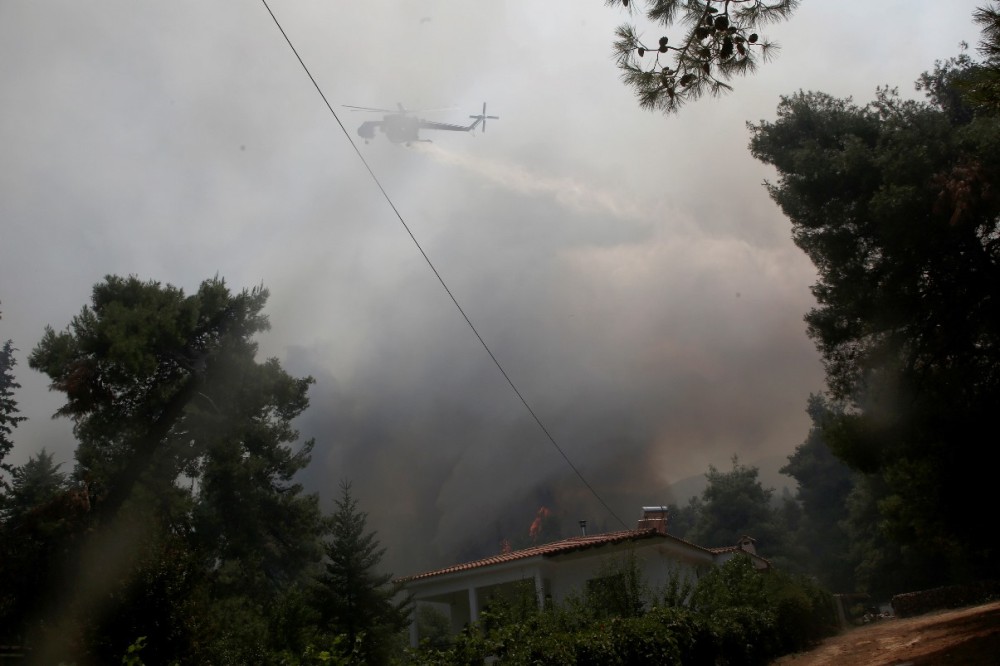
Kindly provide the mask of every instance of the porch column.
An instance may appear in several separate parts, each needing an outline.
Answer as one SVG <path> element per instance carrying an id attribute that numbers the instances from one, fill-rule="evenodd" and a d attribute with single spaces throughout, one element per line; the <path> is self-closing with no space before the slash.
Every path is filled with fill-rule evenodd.
<path id="1" fill-rule="evenodd" d="M 478 597 L 476 587 L 470 587 L 468 591 L 469 607 L 469 620 L 470 624 L 477 622 L 478 618 L 479 610 Z"/>
<path id="2" fill-rule="evenodd" d="M 414 606 L 411 612 L 410 617 L 409 636 L 410 646 L 414 648 L 418 646 L 419 642 L 416 607 Z"/>

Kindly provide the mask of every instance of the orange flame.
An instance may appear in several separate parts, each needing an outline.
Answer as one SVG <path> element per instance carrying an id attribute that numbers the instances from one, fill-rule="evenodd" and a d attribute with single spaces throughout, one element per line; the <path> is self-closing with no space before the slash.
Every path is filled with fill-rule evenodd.
<path id="1" fill-rule="evenodd" d="M 532 540 L 536 540 L 540 533 L 542 526 L 543 520 L 551 516 L 551 512 L 547 507 L 541 506 L 538 511 L 535 519 L 532 523 L 529 529 L 529 536 Z"/>

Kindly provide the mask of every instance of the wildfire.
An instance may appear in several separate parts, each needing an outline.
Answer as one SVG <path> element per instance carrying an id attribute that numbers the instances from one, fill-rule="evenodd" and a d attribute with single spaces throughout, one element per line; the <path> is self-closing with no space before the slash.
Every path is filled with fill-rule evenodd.
<path id="1" fill-rule="evenodd" d="M 529 537 L 534 541 L 536 541 L 542 529 L 544 519 L 549 517 L 553 514 L 547 507 L 543 506 L 538 509 L 537 514 L 529 529 Z"/>

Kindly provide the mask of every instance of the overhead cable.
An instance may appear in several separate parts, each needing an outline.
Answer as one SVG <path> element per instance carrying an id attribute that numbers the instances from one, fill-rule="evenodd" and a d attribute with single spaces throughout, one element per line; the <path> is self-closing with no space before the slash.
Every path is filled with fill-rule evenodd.
<path id="1" fill-rule="evenodd" d="M 386 201 L 441 285 L 501 374 L 548 440 L 584 485 L 612 517 L 625 528 L 629 527 L 609 506 L 560 446 L 522 394 L 468 316 L 419 242 L 349 133 L 268 4 L 266 0 L 261 0 L 264 6 L 308 77 Z"/>

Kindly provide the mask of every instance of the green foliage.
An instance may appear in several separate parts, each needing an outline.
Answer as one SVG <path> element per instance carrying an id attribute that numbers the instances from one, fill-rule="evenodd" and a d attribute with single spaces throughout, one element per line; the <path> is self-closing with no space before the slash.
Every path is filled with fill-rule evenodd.
<path id="1" fill-rule="evenodd" d="M 651 595 L 652 603 L 654 607 L 660 606 L 668 608 L 688 607 L 697 582 L 694 577 L 689 575 L 678 566 L 669 572 L 666 582 Z"/>
<path id="2" fill-rule="evenodd" d="M 126 649 L 125 655 L 123 655 L 121 662 L 124 666 L 145 666 L 139 654 L 146 646 L 146 636 L 141 636 Z"/>
<path id="3" fill-rule="evenodd" d="M 990 575 L 1000 557 L 1000 536 L 984 528 L 969 507 L 989 505 L 992 482 L 988 466 L 976 463 L 982 434 L 991 430 L 1000 394 L 1000 305 L 993 296 L 1000 281 L 1000 199 L 993 194 L 1000 183 L 1000 128 L 981 101 L 971 101 L 958 83 L 978 76 L 983 66 L 963 57 L 940 65 L 937 72 L 924 78 L 931 102 L 902 101 L 892 90 L 880 90 L 872 103 L 862 106 L 819 93 L 800 93 L 782 99 L 776 121 L 752 125 L 751 152 L 777 169 L 779 178 L 768 190 L 793 223 L 793 239 L 818 267 L 819 279 L 813 290 L 818 305 L 806 316 L 809 331 L 824 359 L 829 397 L 844 408 L 823 427 L 823 437 L 833 453 L 854 470 L 870 477 L 854 515 L 869 522 L 855 525 L 850 533 L 861 538 L 853 555 L 864 585 L 873 586 L 892 579 L 908 590 Z"/>
<path id="4" fill-rule="evenodd" d="M 28 359 L 31 366 L 47 374 L 66 400 L 57 414 L 71 418 L 79 441 L 73 484 L 24 514 L 32 520 L 4 522 L 20 539 L 37 538 L 38 552 L 59 554 L 53 558 L 39 557 L 34 570 L 46 583 L 31 614 L 37 620 L 26 636 L 43 660 L 116 661 L 137 636 L 146 636 L 144 655 L 155 655 L 156 660 L 201 663 L 270 663 L 282 652 L 302 653 L 313 637 L 310 610 L 299 592 L 321 560 L 324 525 L 316 496 L 306 495 L 293 476 L 308 463 L 312 442 L 300 443 L 291 422 L 307 408 L 310 379 L 290 377 L 273 358 L 258 363 L 255 335 L 269 326 L 262 312 L 268 292 L 262 287 L 233 294 L 219 278 L 203 282 L 192 296 L 170 285 L 110 276 L 94 287 L 92 299 L 61 333 L 49 328 Z M 47 457 L 22 472 L 41 471 Z"/>
<path id="5" fill-rule="evenodd" d="M 13 483 L 8 494 L 4 496 L 1 507 L 6 521 L 21 523 L 31 510 L 46 504 L 55 498 L 66 487 L 66 477 L 59 469 L 61 465 L 54 462 L 53 456 L 43 448 L 22 466 L 12 470 Z"/>
<path id="6" fill-rule="evenodd" d="M 630 550 L 617 557 L 605 559 L 599 568 L 596 577 L 588 581 L 585 592 L 585 603 L 600 617 L 615 617 L 628 618 L 642 615 L 650 593 L 643 579 L 635 553 Z"/>
<path id="7" fill-rule="evenodd" d="M 421 643 L 430 648 L 446 648 L 450 642 L 451 625 L 449 615 L 433 606 L 424 604 L 417 605 L 415 610 L 418 634 L 421 638 Z"/>
<path id="8" fill-rule="evenodd" d="M 66 401 L 56 414 L 71 418 L 80 443 L 77 453 L 80 475 L 94 477 L 105 489 L 100 502 L 103 515 L 113 516 L 145 475 L 144 484 L 162 484 L 155 489 L 160 493 L 181 474 L 197 474 L 199 459 L 209 453 L 212 432 L 199 433 L 201 437 L 188 438 L 188 409 L 216 413 L 218 424 L 237 424 L 236 417 L 250 418 L 265 426 L 272 417 L 286 421 L 306 407 L 305 391 L 310 379 L 298 380 L 300 396 L 288 404 L 255 405 L 233 404 L 247 393 L 242 391 L 227 402 L 243 413 L 219 408 L 223 396 L 213 390 L 227 378 L 239 381 L 252 365 L 256 347 L 251 336 L 267 328 L 267 319 L 261 312 L 268 294 L 262 287 L 235 295 L 218 279 L 203 282 L 197 294 L 188 296 L 173 286 L 110 275 L 94 287 L 91 307 L 85 306 L 64 332 L 56 333 L 50 326 L 29 357 L 29 366 L 50 376 L 52 389 L 64 393 Z M 276 433 L 287 441 L 288 431 Z"/>
<path id="9" fill-rule="evenodd" d="M 758 479 L 759 470 L 755 467 L 740 464 L 738 458 L 734 456 L 732 460 L 733 469 L 725 473 L 710 465 L 706 476 L 708 483 L 702 495 L 703 502 L 701 514 L 695 527 L 688 536 L 693 542 L 713 546 L 726 546 L 735 544 L 741 536 L 751 534 L 758 537 L 764 529 L 770 531 L 773 520 L 773 512 L 771 507 L 772 489 L 764 489 Z"/>
<path id="10" fill-rule="evenodd" d="M 0 640 L 25 635 L 30 619 L 49 598 L 52 583 L 49 572 L 59 569 L 65 557 L 60 545 L 78 534 L 81 509 L 80 495 L 69 488 L 65 476 L 53 461 L 53 457 L 43 449 L 20 467 L 13 468 L 13 479 L 8 493 L 0 498 L 0 628 Z"/>
<path id="11" fill-rule="evenodd" d="M 487 633 L 506 626 L 533 620 L 539 611 L 534 578 L 528 578 L 500 585 L 492 589 L 484 603 L 480 616 L 480 624 L 483 631 Z"/>
<path id="12" fill-rule="evenodd" d="M 776 620 L 776 640 L 778 653 L 788 653 L 805 649 L 839 630 L 835 602 L 833 596 L 813 579 L 802 575 L 788 574 L 776 569 L 765 576 L 765 586 L 768 608 L 774 613 Z"/>
<path id="13" fill-rule="evenodd" d="M 761 62 L 766 62 L 778 47 L 757 33 L 766 24 L 787 20 L 797 6 L 799 0 L 732 2 L 725 0 L 646 0 L 645 19 L 667 32 L 677 23 L 685 24 L 685 33 L 678 41 L 662 36 L 655 45 L 642 41 L 635 25 L 623 24 L 617 30 L 614 51 L 623 81 L 635 91 L 641 108 L 671 113 L 677 111 L 685 102 L 697 99 L 706 94 L 715 96 L 732 89 L 728 82 L 735 77 L 753 73 Z M 629 0 L 605 0 L 609 7 L 622 4 L 632 12 Z"/>
<path id="14" fill-rule="evenodd" d="M 717 638 L 717 652 L 722 663 L 762 665 L 770 662 L 774 656 L 781 654 L 776 637 L 777 621 L 774 613 L 765 607 L 737 606 L 716 609 L 710 617 L 710 624 Z"/>
<path id="15" fill-rule="evenodd" d="M 724 650 L 740 653 L 747 663 L 759 663 L 759 659 L 802 649 L 836 631 L 836 617 L 832 596 L 811 579 L 774 570 L 764 574 L 755 570 L 749 557 L 737 555 L 702 578 L 692 597 L 691 607 L 713 619 L 723 640 Z M 741 646 L 747 644 L 750 652 L 743 653 Z"/>
<path id="16" fill-rule="evenodd" d="M 9 464 L 3 461 L 13 448 L 13 442 L 10 437 L 18 424 L 24 421 L 27 417 L 19 416 L 19 410 L 14 394 L 21 385 L 15 381 L 13 370 L 16 363 L 12 341 L 8 340 L 0 346 L 0 472 L 12 473 L 13 469 Z M 7 487 L 7 480 L 0 474 L 0 491 Z"/>
<path id="17" fill-rule="evenodd" d="M 0 636 L 25 642 L 42 663 L 123 663 L 298 664 L 379 664 L 402 652 L 400 630 L 408 624 L 408 600 L 395 601 L 389 575 L 377 572 L 384 550 L 365 528 L 366 518 L 345 485 L 334 516 L 323 518 L 315 495 L 306 495 L 294 476 L 309 463 L 312 441 L 300 443 L 292 422 L 306 409 L 311 378 L 290 377 L 275 359 L 258 360 L 254 336 L 269 326 L 262 312 L 268 296 L 262 287 L 233 294 L 220 279 L 207 280 L 191 296 L 169 285 L 112 276 L 94 287 L 92 299 L 61 333 L 49 327 L 28 359 L 67 398 L 57 414 L 72 419 L 78 444 L 74 474 L 68 480 L 45 451 L 12 472 L 13 484 L 0 503 Z"/>
<path id="18" fill-rule="evenodd" d="M 314 604 L 320 614 L 319 627 L 326 633 L 345 636 L 350 646 L 357 645 L 360 658 L 367 664 L 380 664 L 388 661 L 393 637 L 407 627 L 412 605 L 408 597 L 394 600 L 400 590 L 390 584 L 392 575 L 378 570 L 385 551 L 379 544 L 375 532 L 367 532 L 367 515 L 359 509 L 357 501 L 352 495 L 349 482 L 341 485 L 341 496 L 336 501 L 336 510 L 330 520 L 330 536 L 325 546 L 326 559 L 323 572 L 317 579 Z"/>
<path id="19" fill-rule="evenodd" d="M 713 568 L 700 579 L 691 600 L 691 608 L 707 615 L 722 609 L 747 606 L 764 609 L 767 605 L 766 578 L 755 569 L 749 557 L 737 554 L 721 566 Z"/>
<path id="20" fill-rule="evenodd" d="M 694 523 L 684 538 L 694 543 L 710 547 L 722 547 L 735 545 L 743 536 L 750 536 L 761 544 L 762 555 L 770 557 L 783 566 L 795 566 L 796 562 L 792 555 L 789 527 L 785 522 L 794 514 L 776 509 L 773 499 L 773 489 L 765 489 L 758 478 L 759 472 L 757 467 L 742 465 L 734 455 L 731 470 L 722 472 L 711 465 L 706 476 L 708 482 L 700 500 L 691 502 L 689 509 L 694 515 Z"/>
<path id="21" fill-rule="evenodd" d="M 798 481 L 797 500 L 801 506 L 802 515 L 794 532 L 794 540 L 805 550 L 806 570 L 819 577 L 828 588 L 836 590 L 850 590 L 854 588 L 854 574 L 849 555 L 849 535 L 844 525 L 848 517 L 848 498 L 855 485 L 855 475 L 845 463 L 835 456 L 828 442 L 830 438 L 829 430 L 843 415 L 842 405 L 832 404 L 821 395 L 811 395 L 807 411 L 811 418 L 812 425 L 805 441 L 796 448 L 781 471 Z"/>
<path id="22" fill-rule="evenodd" d="M 995 2 L 974 10 L 973 19 L 983 32 L 977 49 L 984 60 L 979 66 L 970 67 L 967 75 L 957 81 L 956 85 L 963 94 L 966 102 L 978 115 L 995 116 L 1000 112 L 1000 7 Z"/>
<path id="23" fill-rule="evenodd" d="M 342 635 L 332 637 L 326 648 L 316 648 L 309 645 L 301 654 L 285 653 L 280 662 L 284 666 L 359 666 L 364 663 L 359 656 L 361 636 L 360 635 L 353 645 L 349 645 L 346 637 Z"/>
<path id="24" fill-rule="evenodd" d="M 687 540 L 690 540 L 688 536 L 692 531 L 697 523 L 703 509 L 702 499 L 696 496 L 692 496 L 689 500 L 687 505 L 680 506 L 672 504 L 668 506 L 669 523 L 668 530 L 671 535 Z"/>

